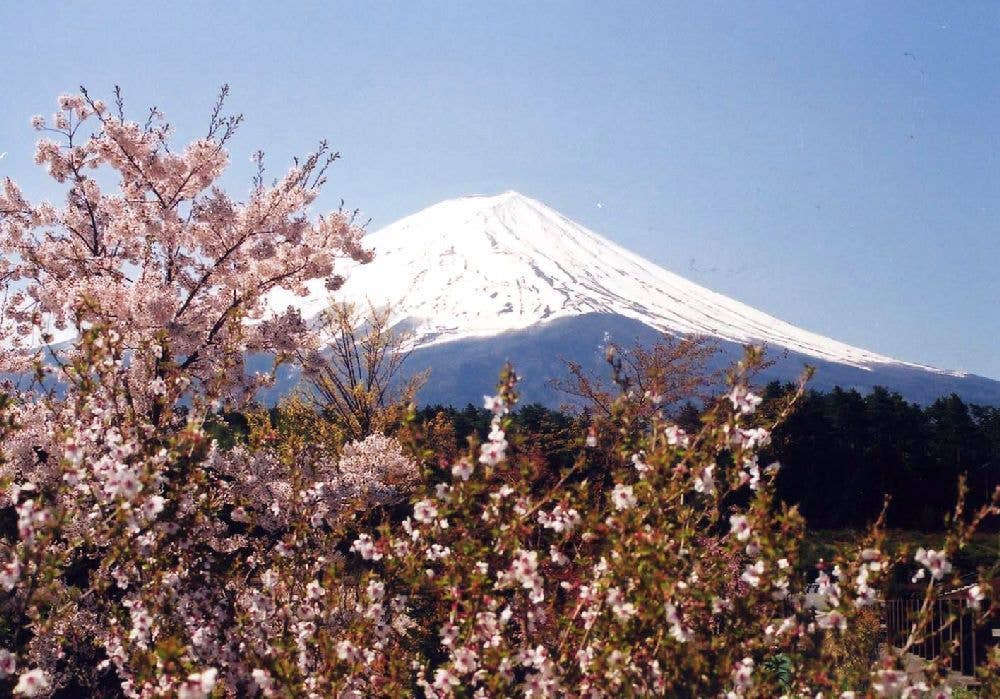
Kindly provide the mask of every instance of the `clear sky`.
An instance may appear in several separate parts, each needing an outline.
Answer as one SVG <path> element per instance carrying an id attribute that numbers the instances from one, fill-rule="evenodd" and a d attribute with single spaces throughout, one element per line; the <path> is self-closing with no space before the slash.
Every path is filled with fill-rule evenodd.
<path id="1" fill-rule="evenodd" d="M 202 136 L 215 92 L 223 81 L 232 84 L 231 108 L 246 114 L 247 124 L 232 145 L 233 168 L 225 183 L 239 192 L 250 178 L 249 153 L 263 147 L 275 172 L 322 137 L 343 153 L 323 197 L 324 208 L 335 207 L 341 197 L 373 219 L 373 229 L 445 198 L 517 189 L 673 271 L 810 330 L 895 357 L 1000 377 L 1000 3 L 684 3 L 439 2 L 431 3 L 74 3 L 6 2 L 0 5 L 0 154 L 0 175 L 14 176 L 32 196 L 52 195 L 43 173 L 32 163 L 31 115 L 52 113 L 55 97 L 82 83 L 101 96 L 120 83 L 136 116 L 155 102 L 184 137 Z"/>

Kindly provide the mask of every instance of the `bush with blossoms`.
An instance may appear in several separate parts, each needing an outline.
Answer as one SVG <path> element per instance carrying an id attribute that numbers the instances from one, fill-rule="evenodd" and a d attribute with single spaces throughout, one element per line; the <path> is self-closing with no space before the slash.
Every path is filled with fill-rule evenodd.
<path id="1" fill-rule="evenodd" d="M 281 359 L 317 340 L 294 311 L 270 312 L 273 291 L 307 294 L 312 283 L 338 288 L 337 259 L 370 260 L 351 215 L 338 211 L 317 219 L 306 214 L 332 160 L 323 146 L 268 187 L 261 168 L 245 201 L 232 200 L 214 184 L 227 163 L 225 145 L 241 123 L 215 104 L 207 137 L 172 150 L 170 129 L 154 109 L 144 123 L 127 120 L 120 95 L 111 107 L 83 92 L 61 98 L 56 116 L 33 122 L 49 136 L 39 142 L 37 159 L 66 190 L 64 205 L 31 204 L 9 179 L 0 190 L 3 367 L 10 377 L 0 409 L 0 690 L 22 696 L 508 697 L 652 695 L 686 697 L 948 696 L 946 653 L 914 670 L 905 653 L 933 631 L 931 609 L 956 576 L 950 561 L 998 502 L 967 513 L 959 502 L 940 549 L 887 553 L 879 522 L 857 546 L 820 571 L 809 570 L 799 555 L 806 524 L 796 510 L 776 503 L 773 483 L 780 466 L 762 459 L 772 429 L 794 409 L 798 394 L 765 406 L 749 386 L 761 355 L 754 349 L 730 372 L 727 392 L 704 407 L 700 429 L 687 433 L 671 420 L 654 390 L 637 391 L 619 376 L 620 394 L 579 436 L 575 462 L 539 487 L 534 449 L 510 428 L 518 381 L 509 367 L 486 404 L 494 417 L 487 439 L 444 461 L 419 423 L 342 444 L 317 424 L 291 431 L 269 419 L 252 419 L 248 440 L 226 445 L 213 438 L 221 408 L 240 408 L 268 378 L 247 374 L 244 357 L 266 351 Z M 872 658 L 844 664 L 844 655 L 872 636 L 887 583 L 900 570 L 924 587 L 924 602 L 903 649 L 872 643 Z M 968 587 L 963 623 L 982 623 L 996 612 L 986 582 Z M 996 688 L 1000 657 L 984 666 L 984 686 Z"/>

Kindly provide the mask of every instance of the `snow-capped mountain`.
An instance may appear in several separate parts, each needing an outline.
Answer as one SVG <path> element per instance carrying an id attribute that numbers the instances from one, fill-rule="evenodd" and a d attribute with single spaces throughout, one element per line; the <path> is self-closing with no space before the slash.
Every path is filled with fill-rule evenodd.
<path id="1" fill-rule="evenodd" d="M 565 217 L 543 204 L 511 190 L 498 196 L 471 196 L 441 202 L 366 236 L 365 243 L 376 251 L 375 262 L 352 269 L 337 299 L 392 305 L 397 321 L 409 321 L 418 346 L 520 330 L 563 317 L 597 313 L 619 314 L 663 331 L 707 335 L 739 343 L 755 342 L 789 349 L 819 359 L 861 367 L 901 362 L 803 330 L 693 283 L 638 256 Z M 301 304 L 305 316 L 310 317 L 328 304 L 327 295 L 317 294 Z"/>
<path id="2" fill-rule="evenodd" d="M 781 376 L 794 377 L 806 362 L 852 370 L 847 385 L 874 385 L 879 376 L 936 377 L 950 386 L 967 375 L 896 360 L 804 330 L 691 282 L 632 253 L 531 198 L 512 191 L 495 196 L 470 196 L 438 203 L 366 236 L 365 243 L 375 251 L 375 261 L 348 269 L 346 285 L 335 294 L 337 300 L 392 306 L 395 322 L 402 323 L 413 333 L 418 353 L 450 367 L 481 340 L 518 338 L 518 355 L 530 350 L 532 335 L 553 328 L 583 327 L 570 319 L 586 319 L 587 333 L 598 330 L 594 319 L 604 318 L 621 332 L 627 328 L 713 336 L 725 345 L 761 344 L 796 359 Z M 307 299 L 275 297 L 274 306 L 297 305 L 308 319 L 330 304 L 330 296 L 319 288 Z M 566 336 L 564 351 L 573 347 L 573 337 Z M 995 385 L 1000 402 L 1000 383 L 972 377 Z"/>

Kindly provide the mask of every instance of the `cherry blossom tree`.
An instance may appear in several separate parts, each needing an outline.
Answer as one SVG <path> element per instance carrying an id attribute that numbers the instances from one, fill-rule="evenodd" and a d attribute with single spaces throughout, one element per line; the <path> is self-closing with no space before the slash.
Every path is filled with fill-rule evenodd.
<path id="1" fill-rule="evenodd" d="M 258 168 L 245 201 L 230 198 L 217 183 L 228 162 L 227 148 L 243 117 L 224 115 L 225 87 L 213 108 L 206 135 L 178 149 L 171 145 L 173 130 L 154 107 L 143 123 L 127 120 L 120 92 L 111 107 L 84 91 L 62 97 L 52 119 L 34 118 L 33 126 L 45 134 L 36 148 L 36 160 L 66 192 L 64 204 L 32 203 L 9 177 L 0 185 L 0 327 L 4 336 L 0 369 L 19 377 L 34 372 L 44 390 L 13 390 L 3 399 L 0 429 L 0 510 L 16 518 L 15 536 L 0 535 L 0 602 L 3 663 L 19 670 L 13 692 L 44 695 L 53 689 L 89 693 L 117 686 L 125 695 L 205 696 L 216 683 L 216 667 L 235 648 L 221 644 L 204 653 L 205 638 L 224 632 L 207 622 L 233 603 L 225 582 L 229 556 L 244 541 L 230 529 L 238 524 L 227 513 L 244 488 L 226 488 L 228 472 L 241 461 L 231 457 L 216 469 L 215 447 L 203 429 L 208 411 L 221 401 L 243 401 L 252 395 L 261 378 L 246 376 L 243 360 L 249 351 L 285 354 L 310 344 L 312 334 L 294 311 L 271 312 L 266 301 L 276 289 L 304 295 L 309 282 L 322 281 L 330 291 L 340 287 L 336 259 L 370 260 L 352 213 L 341 211 L 313 217 L 309 210 L 336 155 L 324 144 L 267 185 L 261 152 L 253 156 Z M 258 542 L 272 548 L 285 529 Z M 241 669 L 231 666 L 231 686 L 239 686 Z"/>
<path id="2" fill-rule="evenodd" d="M 35 116 L 33 126 L 45 135 L 37 144 L 36 161 L 67 191 L 64 204 L 30 203 L 12 179 L 4 179 L 0 193 L 0 233 L 5 335 L 15 353 L 7 353 L 8 369 L 24 368 L 35 344 L 77 334 L 97 324 L 117 333 L 130 360 L 122 387 L 133 404 L 149 406 L 157 423 L 155 396 L 182 391 L 193 381 L 219 397 L 247 396 L 253 387 L 243 377 L 243 356 L 250 351 L 286 352 L 302 346 L 305 327 L 294 310 L 270 314 L 264 300 L 277 288 L 305 295 L 307 281 L 322 280 L 331 291 L 343 282 L 334 269 L 338 255 L 364 262 L 372 257 L 360 244 L 361 230 L 343 210 L 310 219 L 307 208 L 314 202 L 330 165 L 337 159 L 325 142 L 271 184 L 266 184 L 262 152 L 254 155 L 258 170 L 245 201 L 233 200 L 216 183 L 230 160 L 225 147 L 240 127 L 242 116 L 223 114 L 228 88 L 224 87 L 213 109 L 206 135 L 180 148 L 171 148 L 173 130 L 156 108 L 151 109 L 144 123 L 127 120 L 119 91 L 113 107 L 87 93 L 61 96 L 56 114 L 49 120 Z"/>

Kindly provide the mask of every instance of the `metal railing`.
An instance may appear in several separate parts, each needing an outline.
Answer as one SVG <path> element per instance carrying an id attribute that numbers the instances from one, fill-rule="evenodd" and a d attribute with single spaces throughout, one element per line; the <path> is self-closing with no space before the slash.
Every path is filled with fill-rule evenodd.
<path id="1" fill-rule="evenodd" d="M 927 627 L 922 640 L 910 647 L 909 651 L 928 660 L 942 655 L 950 659 L 950 669 L 963 675 L 974 676 L 976 665 L 986 659 L 987 629 L 975 627 L 971 615 L 967 613 L 968 601 L 957 595 L 944 595 L 933 603 L 931 610 L 931 622 Z M 887 599 L 885 606 L 887 641 L 896 648 L 905 647 L 923 603 L 922 597 Z"/>

